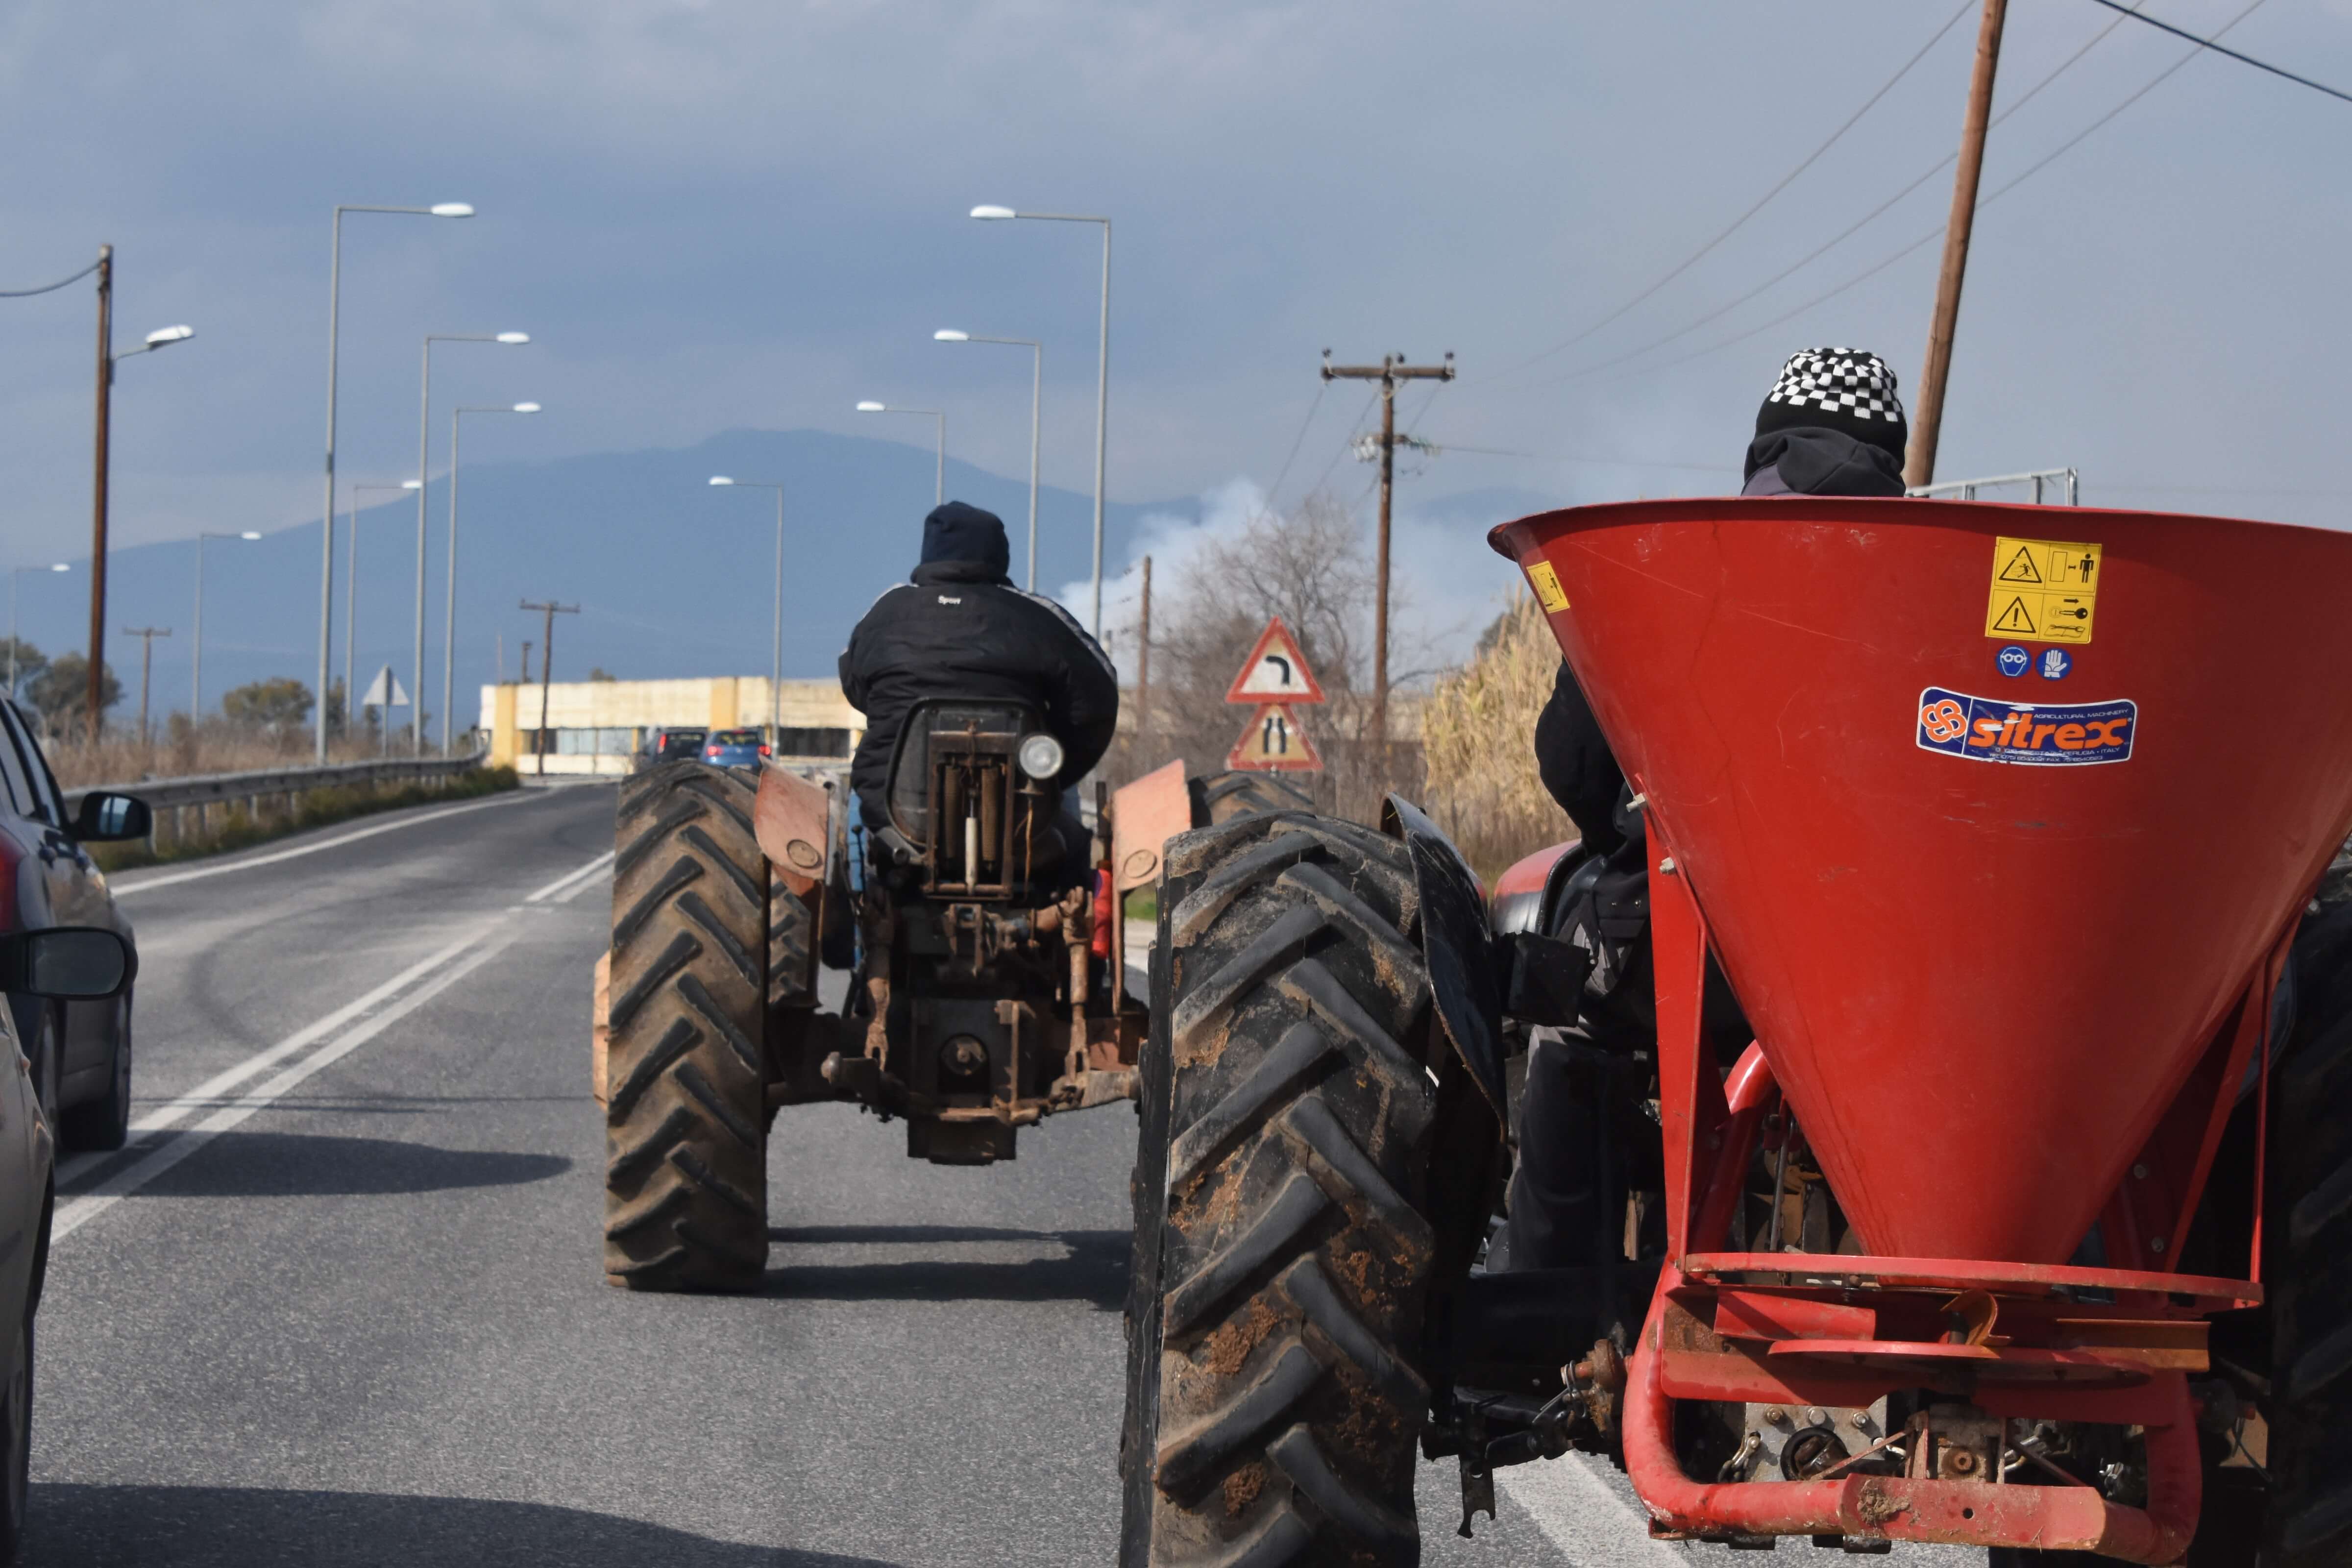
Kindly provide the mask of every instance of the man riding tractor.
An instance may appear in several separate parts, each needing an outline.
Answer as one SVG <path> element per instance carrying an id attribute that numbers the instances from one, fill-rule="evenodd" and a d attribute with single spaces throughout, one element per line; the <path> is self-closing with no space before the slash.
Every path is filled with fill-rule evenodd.
<path id="1" fill-rule="evenodd" d="M 998 518 L 960 502 L 931 512 L 914 580 L 886 592 L 858 625 L 840 662 L 844 691 L 869 720 L 844 801 L 824 784 L 777 769 L 753 776 L 687 760 L 662 764 L 625 784 L 618 806 L 612 948 L 599 990 L 598 1088 L 609 1128 L 604 1267 L 613 1282 L 644 1289 L 742 1289 L 760 1283 L 766 1247 L 766 1131 L 782 1105 L 841 1099 L 907 1121 L 908 1155 L 950 1164 L 1012 1159 L 1017 1129 L 1049 1113 L 1128 1100 L 1144 1019 L 1119 980 L 1123 955 L 1108 910 L 1115 819 L 1129 888 L 1156 873 L 1159 842 L 1193 819 L 1180 770 L 1137 807 L 1097 811 L 1098 834 L 1084 826 L 1073 786 L 1103 755 L 1117 722 L 1118 689 L 1109 660 L 1064 610 L 1007 582 L 1008 544 Z M 819 958 L 851 973 L 840 1011 L 819 1011 Z"/>

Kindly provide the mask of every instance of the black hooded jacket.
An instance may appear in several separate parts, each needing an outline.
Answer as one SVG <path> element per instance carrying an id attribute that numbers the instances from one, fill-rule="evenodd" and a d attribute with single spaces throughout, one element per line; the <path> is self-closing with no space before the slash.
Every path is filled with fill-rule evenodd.
<path id="1" fill-rule="evenodd" d="M 1557 675 L 1554 692 L 1538 719 L 1534 742 L 1539 774 L 1549 792 L 1577 826 L 1583 842 L 1603 856 L 1613 852 L 1623 841 L 1614 812 L 1624 785 L 1622 771 L 1572 671 L 1563 660 Z M 1817 426 L 1770 430 L 1753 438 L 1746 458 L 1744 495 L 1902 496 L 1905 490 L 1898 460 L 1885 447 L 1859 440 L 1842 430 Z"/>
<path id="2" fill-rule="evenodd" d="M 845 695 L 868 722 L 852 765 L 852 782 L 868 823 L 887 822 L 887 773 L 903 721 L 913 705 L 926 699 L 958 697 L 1010 700 L 1034 705 L 1066 752 L 1057 788 L 1072 785 L 1096 765 L 1111 742 L 1118 715 L 1118 691 L 1113 666 L 1096 641 L 1056 602 L 1013 587 L 1007 575 L 1009 547 L 1001 520 L 979 508 L 950 501 L 927 518 L 922 557 L 909 583 L 894 586 L 875 602 L 854 631 L 837 666 Z"/>

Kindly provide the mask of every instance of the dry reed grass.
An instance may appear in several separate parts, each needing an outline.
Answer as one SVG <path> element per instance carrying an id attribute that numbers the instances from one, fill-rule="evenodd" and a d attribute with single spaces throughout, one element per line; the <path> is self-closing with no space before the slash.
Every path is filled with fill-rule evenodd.
<path id="1" fill-rule="evenodd" d="M 1472 662 L 1440 678 L 1421 716 L 1430 808 L 1481 876 L 1489 879 L 1526 854 L 1574 835 L 1573 826 L 1542 785 L 1532 746 L 1536 721 L 1553 687 L 1560 661 L 1559 648 L 1539 608 L 1531 597 L 1521 596 L 1488 628 Z"/>

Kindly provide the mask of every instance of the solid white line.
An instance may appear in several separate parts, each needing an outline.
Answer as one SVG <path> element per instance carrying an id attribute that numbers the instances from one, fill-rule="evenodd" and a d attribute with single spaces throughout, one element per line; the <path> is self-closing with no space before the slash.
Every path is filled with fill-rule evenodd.
<path id="1" fill-rule="evenodd" d="M 615 857 L 614 851 L 606 851 L 578 868 L 567 873 L 526 897 L 522 901 L 526 904 L 534 904 L 548 900 L 564 901 L 585 886 L 591 878 L 612 864 Z"/>
<path id="2" fill-rule="evenodd" d="M 280 862 L 349 844 L 365 838 L 449 816 L 532 798 L 530 791 L 504 792 L 493 798 L 410 816 L 329 838 L 278 851 L 131 881 L 110 881 L 110 889 L 117 897 Z"/>
<path id="3" fill-rule="evenodd" d="M 55 1209 L 51 1233 L 53 1245 L 189 1156 L 217 1134 L 237 1126 L 320 1071 L 344 1058 L 497 956 L 519 934 L 509 924 L 469 932 L 467 942 L 489 935 L 471 952 L 389 1007 L 345 1033 L 301 1062 L 280 1072 L 256 1089 L 176 1136 L 89 1192 L 69 1198 Z"/>
<path id="4" fill-rule="evenodd" d="M 1647 1517 L 1607 1481 L 1582 1455 L 1571 1454 L 1558 1459 L 1500 1470 L 1496 1477 L 1504 1492 L 1532 1517 L 1546 1538 L 1582 1568 L 1633 1568 L 1642 1564 L 1688 1564 L 1691 1559 L 1667 1544 L 1649 1538 Z"/>

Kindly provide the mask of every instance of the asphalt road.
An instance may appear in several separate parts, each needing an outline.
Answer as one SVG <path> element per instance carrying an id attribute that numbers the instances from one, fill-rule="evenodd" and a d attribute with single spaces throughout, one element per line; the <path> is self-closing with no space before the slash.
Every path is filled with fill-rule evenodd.
<path id="1" fill-rule="evenodd" d="M 602 1120 L 588 1094 L 588 985 L 608 919 L 611 790 L 590 785 L 365 819 L 224 860 L 119 878 L 142 947 L 134 1147 L 63 1169 L 57 1238 L 42 1316 L 28 1562 L 40 1564 L 670 1563 L 693 1568 L 1109 1563 L 1115 1537 L 1131 1115 L 1110 1108 L 1024 1131 L 1017 1163 L 976 1172 L 908 1162 L 900 1131 L 839 1107 L 787 1110 L 771 1144 L 772 1268 L 757 1298 L 636 1296 L 605 1285 L 598 1264 Z M 1505 1474 L 1500 1519 L 1462 1542 L 1451 1469 L 1424 1467 L 1422 1498 L 1430 1564 L 1659 1564 L 1717 1553 L 1648 1542 L 1622 1478 L 1574 1458 Z"/>

